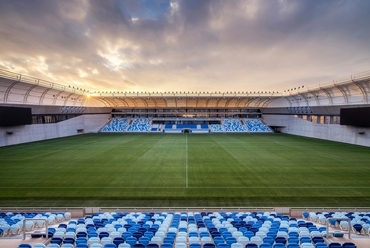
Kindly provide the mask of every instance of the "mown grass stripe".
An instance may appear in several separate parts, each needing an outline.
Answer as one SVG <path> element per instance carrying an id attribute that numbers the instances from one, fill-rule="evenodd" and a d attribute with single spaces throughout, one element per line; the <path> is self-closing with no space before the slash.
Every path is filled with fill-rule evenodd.
<path id="1" fill-rule="evenodd" d="M 0 207 L 15 204 L 24 206 L 53 205 L 68 206 L 73 198 L 73 204 L 79 206 L 98 206 L 111 204 L 129 206 L 259 206 L 351 206 L 370 206 L 370 169 L 368 165 L 370 158 L 370 148 L 282 134 L 206 134 L 202 135 L 182 134 L 88 134 L 77 136 L 0 148 Z"/>

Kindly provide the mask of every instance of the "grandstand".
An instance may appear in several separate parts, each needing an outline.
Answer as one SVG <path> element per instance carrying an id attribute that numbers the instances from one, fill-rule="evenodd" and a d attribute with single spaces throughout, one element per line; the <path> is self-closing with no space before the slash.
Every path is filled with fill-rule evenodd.
<path id="1" fill-rule="evenodd" d="M 187 132 L 196 133 L 229 133 L 278 132 L 353 144 L 369 146 L 368 136 L 369 126 L 340 125 L 340 110 L 352 107 L 360 108 L 369 106 L 369 72 L 360 73 L 336 80 L 327 84 L 272 92 L 264 91 L 228 92 L 170 92 L 164 93 L 152 92 L 92 91 L 71 86 L 65 86 L 35 78 L 6 71 L 0 69 L 0 98 L 2 106 L 7 106 L 27 108 L 32 110 L 32 115 L 28 121 L 28 125 L 1 125 L 0 130 L 3 137 L 0 141 L 0 146 L 4 146 L 91 132 L 146 132 L 179 133 Z"/>
<path id="2" fill-rule="evenodd" d="M 3 180 L 0 204 L 0 247 L 17 247 L 19 243 L 28 243 L 33 247 L 45 247 L 35 243 L 45 243 L 45 238 L 30 239 L 30 233 L 40 232 L 54 236 L 47 242 L 59 244 L 53 247 L 72 247 L 61 244 L 70 242 L 77 248 L 77 237 L 86 238 L 87 247 L 120 247 L 105 244 L 113 244 L 117 234 L 126 244 L 132 242 L 131 247 L 151 247 L 173 247 L 161 245 L 167 241 L 179 247 L 316 247 L 316 243 L 326 243 L 321 247 L 339 247 L 330 244 L 339 242 L 341 247 L 355 247 L 342 243 L 356 241 L 345 236 L 349 234 L 357 238 L 357 247 L 363 248 L 368 244 L 370 208 L 366 205 L 369 201 L 367 181 L 363 180 L 358 186 L 345 187 L 347 170 L 343 168 L 341 175 L 332 168 L 341 160 L 339 147 L 349 151 L 348 155 L 359 156 L 354 164 L 362 168 L 349 175 L 351 182 L 360 176 L 368 177 L 365 165 L 367 160 L 366 150 L 370 145 L 370 126 L 341 125 L 341 109 L 369 108 L 370 72 L 362 73 L 316 86 L 276 92 L 259 91 L 231 92 L 176 92 L 168 93 L 92 91 L 71 86 L 66 86 L 7 71 L 0 70 L 0 106 L 2 110 L 0 133 L 0 149 L 10 149 L 3 161 L 10 161 L 10 156 L 18 156 L 19 161 L 26 161 L 40 156 L 52 165 L 54 160 L 47 161 L 54 154 L 60 162 L 73 152 L 73 161 L 84 160 L 83 147 L 65 137 L 81 136 L 86 139 L 80 143 L 93 154 L 101 150 L 106 157 L 86 158 L 85 176 L 96 168 L 94 177 L 97 183 L 107 175 L 133 174 L 113 190 L 102 183 L 93 188 L 96 194 L 88 206 L 57 206 L 58 199 L 43 201 L 51 205 L 37 207 L 27 201 L 27 196 L 41 197 L 42 187 L 27 184 L 27 176 L 41 185 L 42 180 L 20 171 L 14 171 L 23 181 L 17 181 L 17 186 L 7 186 L 8 181 Z M 229 201 L 211 191 L 213 187 L 228 188 L 235 199 L 252 193 L 261 194 L 263 186 L 253 186 L 246 192 L 244 184 L 237 184 L 247 176 L 246 171 L 230 166 L 237 161 L 252 163 L 259 160 L 270 162 L 262 150 L 254 151 L 247 141 L 262 139 L 261 146 L 267 147 L 282 144 L 292 150 L 299 144 L 308 143 L 312 139 L 297 142 L 284 136 L 282 141 L 277 133 L 289 134 L 302 137 L 336 142 L 329 143 L 315 143 L 299 154 L 307 166 L 311 160 L 318 172 L 314 187 L 325 186 L 320 193 L 330 198 L 329 193 L 339 197 L 346 192 L 344 198 L 363 199 L 352 206 L 330 206 L 320 196 L 315 203 L 306 207 L 296 207 L 283 204 L 283 198 L 271 203 L 276 205 L 253 206 L 235 205 L 231 200 L 229 206 L 211 204 L 207 206 L 197 205 L 197 201 L 205 203 L 208 198 L 214 203 Z M 69 171 L 63 171 L 58 165 L 52 172 L 43 170 L 36 173 L 49 173 L 43 180 L 56 174 L 64 188 L 71 187 L 84 188 L 86 184 L 77 185 L 77 181 L 68 181 L 78 169 L 72 164 L 68 164 Z M 109 191 L 116 205 L 121 199 L 118 191 L 127 193 L 127 199 L 134 199 L 136 206 L 94 206 L 98 201 L 99 195 Z M 314 159 L 313 146 L 319 146 L 323 151 L 326 144 L 339 153 L 327 153 L 318 158 L 327 157 L 328 161 L 334 161 L 329 170 L 321 169 Z M 49 227 L 35 221 L 30 224 L 27 242 L 12 239 L 23 234 L 23 219 L 54 219 L 48 223 Z M 188 167 L 195 160 L 200 160 L 197 168 L 203 177 L 196 178 L 199 189 L 186 189 L 189 183 L 188 178 L 195 175 Z M 217 152 L 226 162 L 221 169 L 216 166 L 217 161 L 209 158 L 209 148 L 217 147 Z M 55 196 L 64 197 L 72 204 L 75 197 L 70 190 L 61 189 L 56 186 Z M 154 199 L 159 196 L 168 206 L 147 206 L 143 199 Z M 10 194 L 23 187 L 28 189 L 23 200 Z M 32 154 L 32 144 L 41 146 L 45 154 Z M 175 167 L 186 168 L 185 180 L 176 174 Z M 331 173 L 337 175 L 343 184 L 331 185 Z M 149 164 L 141 164 L 135 153 L 145 154 Z M 194 200 L 194 207 L 181 206 L 181 200 L 187 199 Z M 212 167 L 218 176 L 210 182 L 206 181 L 210 171 Z M 294 191 L 288 186 L 270 190 L 282 193 Z M 52 144 L 55 139 L 67 146 L 52 150 Z M 22 157 L 14 151 L 21 145 L 28 157 Z M 16 115 L 26 108 L 30 113 L 21 114 L 28 118 L 19 120 Z M 102 141 L 118 138 L 113 148 Z M 278 228 L 297 227 L 291 234 Z M 106 158 L 120 160 L 114 166 L 108 163 Z M 78 234 L 77 224 L 83 224 L 86 230 Z M 52 191 L 54 183 L 50 180 L 45 187 Z M 76 189 L 82 198 L 92 196 Z M 133 165 L 123 172 L 117 166 L 123 166 Z M 250 175 L 261 168 L 248 168 Z M 153 194 L 142 198 L 134 198 L 143 193 Z M 159 188 L 169 188 L 162 197 Z M 154 189 L 147 186 L 147 180 L 156 185 Z M 281 153 L 281 150 L 269 150 L 269 154 Z M 311 173 L 301 167 L 304 177 Z M 116 177 L 105 179 L 117 184 Z M 11 246 L 2 246 L 4 240 L 10 242 Z M 180 199 L 174 206 L 171 197 Z M 326 236 L 329 227 L 336 231 Z M 300 178 L 293 183 L 302 184 L 304 179 Z M 244 158 L 246 149 L 252 157 Z M 339 240 L 336 236 L 345 233 L 344 238 Z M 174 183 L 169 186 L 165 185 L 167 179 Z M 287 180 L 288 176 L 281 174 L 282 180 Z M 301 238 L 307 236 L 307 246 Z M 145 232 L 152 232 L 146 240 Z M 265 240 L 269 232 L 273 238 Z M 342 223 L 341 218 L 353 223 Z M 31 143 L 44 140 L 49 143 Z M 228 154 L 232 154 L 234 160 L 227 158 Z M 302 201 L 302 196 L 296 196 L 296 200 Z M 331 218 L 337 218 L 338 222 L 332 222 Z M 112 171 L 103 170 L 112 166 Z M 305 187 L 296 191 L 302 193 Z M 104 227 L 107 231 L 97 231 Z M 196 197 L 190 195 L 196 191 Z M 16 206 L 18 200 L 22 206 Z"/>
<path id="3" fill-rule="evenodd" d="M 43 229 L 42 233 L 33 232 L 33 239 L 25 240 L 19 245 L 13 247 L 26 248 L 61 248 L 99 248 L 146 247 L 150 248 L 169 247 L 188 247 L 192 248 L 211 247 L 230 247 L 281 248 L 285 247 L 292 248 L 331 248 L 362 248 L 366 247 L 366 242 L 360 242 L 356 244 L 350 239 L 342 243 L 337 242 L 331 235 L 336 234 L 345 235 L 341 232 L 332 232 L 332 228 L 338 227 L 348 235 L 363 235 L 365 231 L 359 223 L 349 226 L 350 220 L 368 219 L 365 213 L 357 212 L 352 213 L 342 212 L 333 213 L 325 212 L 318 215 L 314 212 L 303 212 L 299 218 L 291 217 L 271 211 L 216 211 L 200 212 L 196 211 L 182 212 L 125 212 L 119 211 L 113 211 L 99 212 L 95 214 L 72 219 L 70 211 L 53 213 L 49 212 L 20 214 L 11 212 L 2 213 L 1 217 L 8 221 L 11 226 L 2 223 L 0 226 L 5 230 L 5 237 L 19 234 L 22 230 L 30 232 L 37 229 Z M 43 236 L 48 237 L 50 242 L 47 246 L 41 242 Z M 334 222 L 325 222 L 325 226 L 320 223 L 327 219 L 334 220 Z M 330 236 L 334 241 L 327 241 Z M 340 221 L 336 224 L 336 218 Z M 13 244 L 9 240 L 8 245 Z M 23 222 L 26 226 L 21 226 Z"/>

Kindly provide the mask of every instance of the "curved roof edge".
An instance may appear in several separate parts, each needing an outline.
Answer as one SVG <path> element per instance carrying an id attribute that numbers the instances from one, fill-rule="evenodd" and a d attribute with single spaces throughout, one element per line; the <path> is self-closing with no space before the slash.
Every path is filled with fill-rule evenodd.
<path id="1" fill-rule="evenodd" d="M 313 106 L 324 106 L 347 105 L 369 104 L 370 98 L 370 71 L 364 72 L 339 79 L 329 83 L 321 84 L 311 87 L 300 87 L 282 92 L 255 91 L 237 92 L 153 92 L 95 91 L 93 92 L 72 86 L 67 86 L 3 70 L 0 69 L 0 103 L 11 104 L 25 104 L 59 106 L 109 107 L 146 108 L 179 108 L 183 107 L 194 108 L 251 108 L 280 107 Z"/>

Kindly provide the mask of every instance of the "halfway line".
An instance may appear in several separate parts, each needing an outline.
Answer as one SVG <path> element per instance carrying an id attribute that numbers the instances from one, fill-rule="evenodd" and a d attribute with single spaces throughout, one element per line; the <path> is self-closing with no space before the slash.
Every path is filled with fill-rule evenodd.
<path id="1" fill-rule="evenodd" d="M 186 152 L 185 156 L 186 154 L 185 158 L 186 172 L 186 188 L 188 188 L 188 144 L 187 133 L 186 135 Z"/>

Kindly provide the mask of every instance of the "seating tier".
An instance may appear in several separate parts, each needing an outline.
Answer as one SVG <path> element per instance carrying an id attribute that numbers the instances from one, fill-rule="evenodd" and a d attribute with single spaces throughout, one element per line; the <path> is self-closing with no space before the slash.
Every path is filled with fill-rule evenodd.
<path id="1" fill-rule="evenodd" d="M 272 132 L 272 130 L 260 120 L 258 119 L 244 119 L 244 121 L 246 128 L 248 131 L 249 132 Z"/>
<path id="2" fill-rule="evenodd" d="M 135 118 L 131 124 L 127 129 L 128 132 L 147 132 L 150 130 L 151 124 L 151 119 L 149 118 Z"/>
<path id="3" fill-rule="evenodd" d="M 104 128 L 103 126 L 102 132 L 121 132 L 125 131 L 129 123 L 129 119 L 127 118 L 113 118 Z"/>

